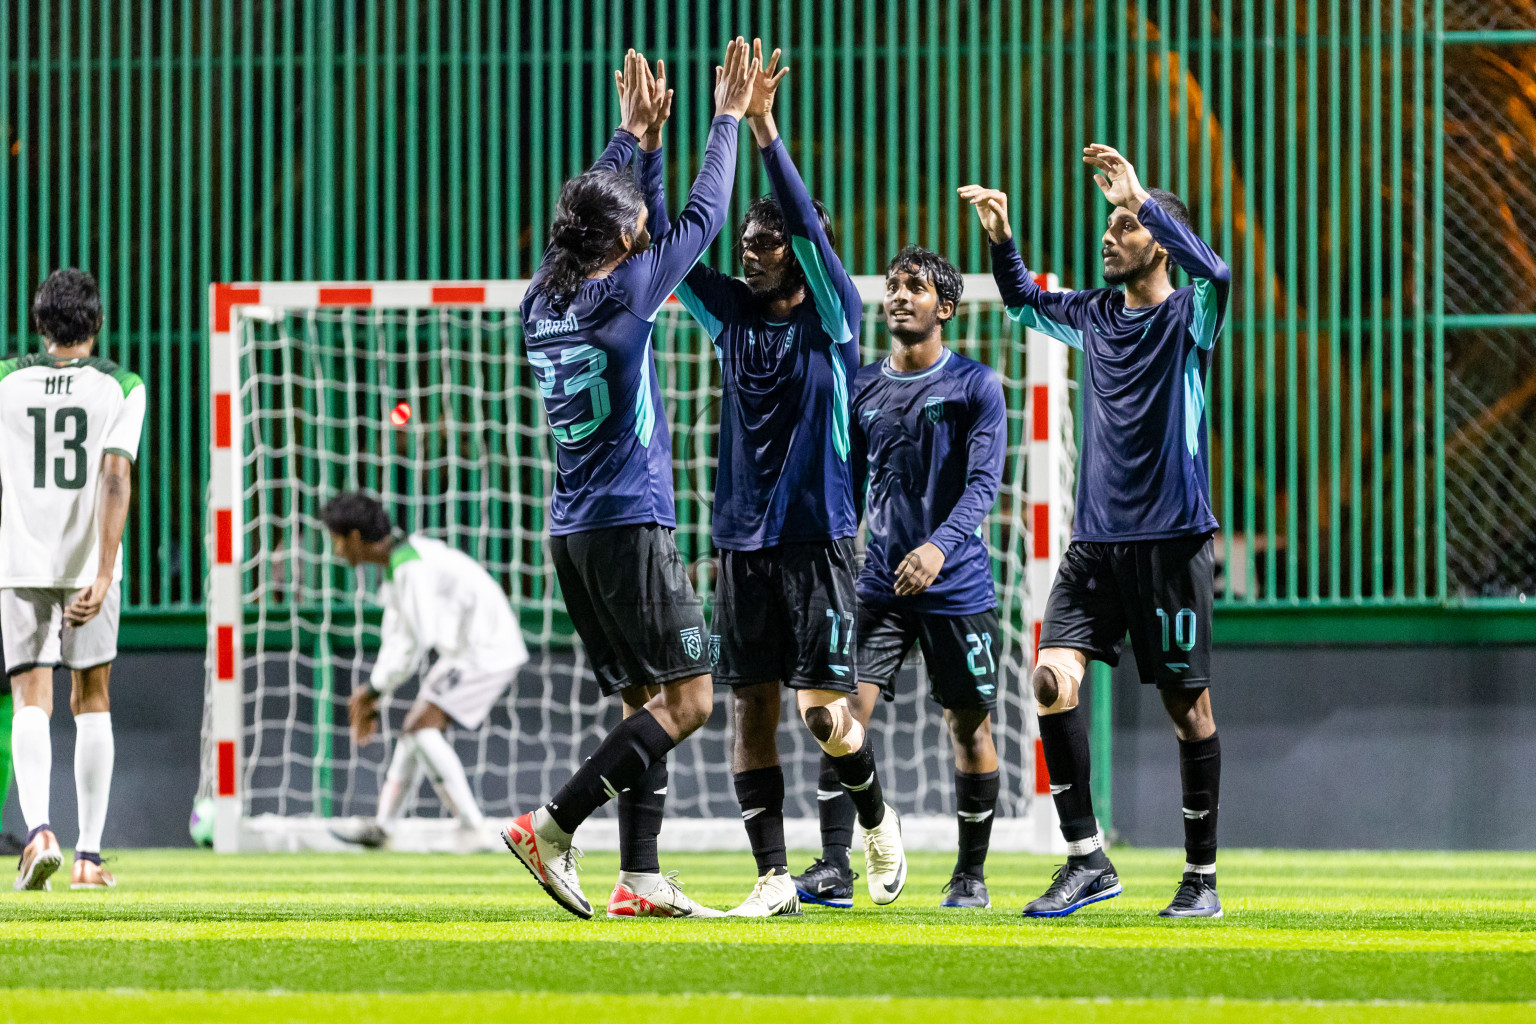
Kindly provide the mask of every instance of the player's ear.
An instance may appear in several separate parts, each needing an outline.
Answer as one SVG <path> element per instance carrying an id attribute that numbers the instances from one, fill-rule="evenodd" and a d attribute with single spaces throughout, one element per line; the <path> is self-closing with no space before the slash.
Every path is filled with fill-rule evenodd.
<path id="1" fill-rule="evenodd" d="M 948 300 L 943 300 L 938 306 L 936 312 L 941 323 L 946 323 L 955 317 L 957 310 L 957 305 L 954 301 Z"/>

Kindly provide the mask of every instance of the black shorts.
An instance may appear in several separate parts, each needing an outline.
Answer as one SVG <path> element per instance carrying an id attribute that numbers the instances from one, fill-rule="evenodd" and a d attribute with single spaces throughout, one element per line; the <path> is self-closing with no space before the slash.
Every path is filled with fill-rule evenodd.
<path id="1" fill-rule="evenodd" d="M 1070 542 L 1052 586 L 1038 646 L 1076 649 L 1111 665 L 1116 665 L 1128 631 L 1142 683 L 1168 688 L 1200 689 L 1209 685 L 1213 594 L 1214 550 L 1211 533 L 1170 539 L 1119 543 Z"/>
<path id="2" fill-rule="evenodd" d="M 995 609 L 961 616 L 904 610 L 865 603 L 860 606 L 858 626 L 857 661 L 860 682 L 878 685 L 887 701 L 895 698 L 895 678 L 913 643 L 920 644 L 929 679 L 931 697 L 946 710 L 995 710 L 998 681 L 996 660 L 1002 651 L 999 620 Z"/>
<path id="3" fill-rule="evenodd" d="M 852 693 L 857 687 L 854 659 L 857 625 L 855 546 L 851 538 L 821 542 L 789 543 L 753 551 L 721 550 L 710 651 L 717 653 L 715 679 L 729 686 L 745 686 L 777 681 L 799 689 L 821 689 Z"/>
<path id="4" fill-rule="evenodd" d="M 604 695 L 612 695 L 632 685 L 660 685 L 710 673 L 702 609 L 669 529 L 653 523 L 613 527 L 550 538 L 553 562 L 571 620 L 584 643 Z"/>

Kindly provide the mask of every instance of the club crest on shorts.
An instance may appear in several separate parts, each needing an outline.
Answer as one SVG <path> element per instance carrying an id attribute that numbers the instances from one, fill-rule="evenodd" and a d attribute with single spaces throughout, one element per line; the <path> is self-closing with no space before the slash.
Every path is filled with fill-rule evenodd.
<path id="1" fill-rule="evenodd" d="M 923 413 L 930 422 L 937 423 L 943 418 L 945 398 L 944 396 L 929 396 L 926 400 Z"/>
<path id="2" fill-rule="evenodd" d="M 697 627 L 688 627 L 680 630 L 679 634 L 686 654 L 691 659 L 698 659 L 702 651 L 702 639 L 701 630 Z"/>
<path id="3" fill-rule="evenodd" d="M 711 666 L 714 667 L 718 665 L 720 657 L 721 643 L 721 636 L 718 634 L 712 634 L 709 639 L 709 658 Z"/>

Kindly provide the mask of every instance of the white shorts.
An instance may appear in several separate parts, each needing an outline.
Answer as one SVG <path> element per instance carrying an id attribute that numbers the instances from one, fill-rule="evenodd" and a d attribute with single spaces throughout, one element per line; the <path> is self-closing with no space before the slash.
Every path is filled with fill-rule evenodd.
<path id="1" fill-rule="evenodd" d="M 63 666 L 70 669 L 83 670 L 116 660 L 120 612 L 120 588 L 113 584 L 99 612 L 90 622 L 79 628 L 65 626 L 63 617 L 65 609 L 82 588 L 0 588 L 0 629 L 7 672 L 13 674 L 37 667 Z"/>
<path id="2" fill-rule="evenodd" d="M 417 701 L 429 701 L 440 708 L 458 725 L 467 729 L 478 729 L 487 718 L 492 708 L 516 678 L 518 669 L 508 668 L 486 671 L 439 659 L 421 680 Z"/>

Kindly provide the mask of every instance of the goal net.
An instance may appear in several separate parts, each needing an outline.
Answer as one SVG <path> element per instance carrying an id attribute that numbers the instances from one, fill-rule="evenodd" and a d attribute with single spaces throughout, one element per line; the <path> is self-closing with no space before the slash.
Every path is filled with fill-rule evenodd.
<path id="1" fill-rule="evenodd" d="M 361 488 L 380 496 L 399 527 L 439 538 L 473 556 L 502 584 L 519 616 L 532 658 L 482 730 L 450 732 L 483 809 L 492 823 L 545 802 L 619 718 L 619 701 L 603 698 L 562 603 L 547 545 L 547 502 L 555 481 L 554 445 L 522 343 L 517 306 L 526 282 L 256 283 L 212 286 L 208 680 L 200 795 L 214 797 L 217 850 L 327 848 L 335 818 L 373 814 L 395 733 L 416 691 L 409 683 L 383 709 L 381 742 L 355 746 L 347 728 L 346 699 L 367 680 L 379 640 L 378 580 L 333 558 L 318 510 L 335 492 Z M 969 275 L 960 314 L 945 331 L 948 345 L 999 370 L 1008 399 L 1009 441 L 1002 496 L 983 529 L 993 554 L 1004 634 L 995 733 L 1003 780 L 994 847 L 1047 850 L 1058 842 L 1028 683 L 1038 620 L 1069 523 L 1073 454 L 1064 347 L 1008 321 L 990 276 Z M 718 421 L 719 371 L 708 337 L 678 305 L 670 302 L 656 318 L 654 345 L 673 440 L 679 547 L 707 609 L 716 580 L 710 532 Z M 871 730 L 888 799 L 902 812 L 909 847 L 952 848 L 955 836 L 952 746 L 916 656 L 899 677 L 898 699 L 878 707 Z M 729 694 L 722 686 L 710 724 L 672 753 L 664 848 L 745 847 L 731 776 Z M 819 751 L 787 702 L 779 740 L 786 777 L 788 838 L 792 846 L 818 847 L 815 798 Z M 441 849 L 451 836 L 438 796 L 427 786 L 411 797 L 393 845 L 406 849 Z M 875 361 L 889 350 L 881 309 L 883 278 L 858 279 L 866 304 L 862 360 Z M 616 846 L 617 831 L 611 806 L 583 828 L 585 848 Z"/>

